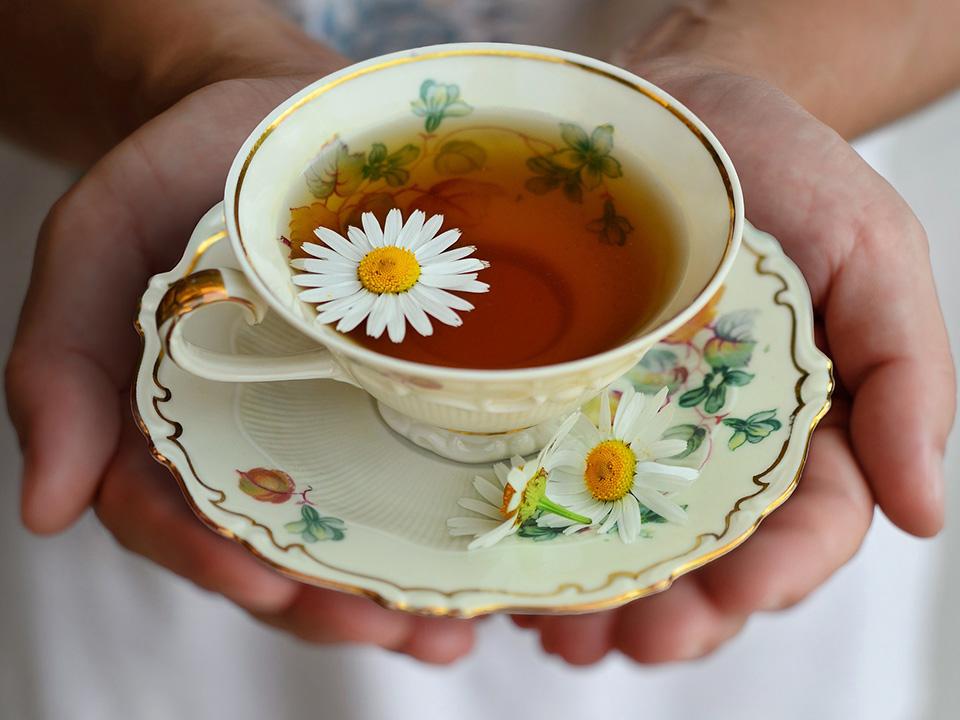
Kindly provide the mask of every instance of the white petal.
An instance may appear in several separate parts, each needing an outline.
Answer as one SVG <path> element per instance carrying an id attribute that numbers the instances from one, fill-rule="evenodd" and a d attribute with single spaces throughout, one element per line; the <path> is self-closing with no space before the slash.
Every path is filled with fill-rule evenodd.
<path id="1" fill-rule="evenodd" d="M 492 505 L 499 507 L 502 503 L 503 495 L 502 490 L 486 479 L 477 475 L 474 479 L 473 485 L 479 494 Z"/>
<path id="2" fill-rule="evenodd" d="M 436 234 L 442 225 L 444 219 L 442 214 L 437 214 L 430 217 L 424 224 L 418 235 L 408 245 L 408 250 L 415 251 L 434 238 Z"/>
<path id="3" fill-rule="evenodd" d="M 456 327 L 462 326 L 462 321 L 456 313 L 446 306 L 436 302 L 428 295 L 422 292 L 422 288 L 417 284 L 408 291 L 416 302 L 418 302 L 425 312 L 434 317 L 442 323 Z"/>
<path id="4" fill-rule="evenodd" d="M 313 232 L 332 249 L 342 256 L 359 262 L 363 256 L 363 253 L 344 237 L 338 233 L 328 228 L 320 227 Z"/>
<path id="5" fill-rule="evenodd" d="M 447 262 L 461 259 L 467 257 L 477 250 L 475 246 L 462 246 L 460 247 L 454 248 L 440 254 L 429 259 L 429 263 Z"/>
<path id="6" fill-rule="evenodd" d="M 650 490 L 636 487 L 632 491 L 639 501 L 648 508 L 670 521 L 680 524 L 686 523 L 687 518 L 687 513 L 676 503 L 655 490 Z"/>
<path id="7" fill-rule="evenodd" d="M 557 468 L 564 467 L 575 468 L 582 465 L 584 460 L 584 455 L 573 450 L 569 449 L 556 450 L 547 461 L 549 465 L 545 464 L 544 466 L 548 471 L 552 471 Z"/>
<path id="8" fill-rule="evenodd" d="M 661 475 L 673 477 L 683 480 L 689 484 L 696 480 L 699 476 L 699 471 L 693 468 L 671 465 L 650 461 L 642 461 L 637 463 L 636 470 L 638 476 L 655 475 Z"/>
<path id="9" fill-rule="evenodd" d="M 396 244 L 396 241 L 402 229 L 402 217 L 399 209 L 393 208 L 388 212 L 383 230 L 383 242 L 384 246 L 391 246 Z"/>
<path id="10" fill-rule="evenodd" d="M 601 442 L 608 438 L 608 435 L 601 434 L 597 428 L 582 414 L 580 419 L 572 432 L 589 449 L 591 449 Z"/>
<path id="11" fill-rule="evenodd" d="M 603 517 L 606 511 L 606 507 L 604 503 L 596 500 L 590 497 L 589 502 L 568 504 L 568 508 L 578 513 L 594 519 Z"/>
<path id="12" fill-rule="evenodd" d="M 405 318 L 418 333 L 423 336 L 430 336 L 433 332 L 433 328 L 431 322 L 422 308 L 408 293 L 400 293 L 398 296 L 401 310 Z"/>
<path id="13" fill-rule="evenodd" d="M 422 262 L 439 254 L 458 241 L 461 234 L 459 229 L 451 229 L 442 233 L 423 245 L 415 251 L 415 255 L 418 260 Z"/>
<path id="14" fill-rule="evenodd" d="M 689 482 L 678 478 L 664 475 L 651 475 L 647 474 L 637 478 L 634 487 L 635 490 L 645 489 L 654 490 L 660 492 L 673 493 L 680 492 L 689 488 L 690 484 Z"/>
<path id="15" fill-rule="evenodd" d="M 302 287 L 330 287 L 347 283 L 360 283 L 355 274 L 351 275 L 345 274 L 334 276 L 307 273 L 292 276 L 292 282 L 296 285 Z"/>
<path id="16" fill-rule="evenodd" d="M 356 292 L 362 288 L 359 282 L 353 282 L 349 283 L 343 283 L 327 287 L 316 288 L 302 292 L 297 296 L 302 300 L 306 302 L 319 303 L 327 302 L 348 296 Z"/>
<path id="17" fill-rule="evenodd" d="M 473 517 L 469 518 L 461 517 L 448 518 L 447 524 L 450 535 L 455 536 L 470 535 L 475 536 L 489 531 L 498 526 L 500 523 L 483 518 Z"/>
<path id="18" fill-rule="evenodd" d="M 480 514 L 491 519 L 502 520 L 499 509 L 492 506 L 488 503 L 474 498 L 461 498 L 457 504 L 464 508 Z"/>
<path id="19" fill-rule="evenodd" d="M 364 296 L 370 294 L 362 290 L 353 295 L 333 301 L 322 304 L 317 307 L 317 311 L 316 322 L 323 324 L 330 323 L 338 321 L 358 303 Z"/>
<path id="20" fill-rule="evenodd" d="M 655 441 L 646 446 L 644 449 L 649 456 L 657 459 L 666 458 L 670 458 L 683 452 L 687 449 L 687 441 L 680 439 L 664 439 Z"/>
<path id="21" fill-rule="evenodd" d="M 319 287 L 336 285 L 350 282 L 359 281 L 356 272 L 339 272 L 320 274 L 313 273 L 295 276 L 303 279 L 295 284 L 300 286 L 311 287 Z M 314 281 L 309 280 L 310 277 L 315 278 Z"/>
<path id="22" fill-rule="evenodd" d="M 358 263 L 352 261 L 338 256 L 334 259 L 301 258 L 295 259 L 290 262 L 291 267 L 313 273 L 323 274 L 340 273 L 352 273 L 356 275 Z"/>
<path id="23" fill-rule="evenodd" d="M 624 431 L 631 428 L 637 418 L 643 413 L 645 396 L 630 389 L 625 389 L 615 416 L 612 432 L 615 437 L 629 442 L 632 437 Z"/>
<path id="24" fill-rule="evenodd" d="M 610 391 L 605 389 L 601 396 L 601 403 L 598 426 L 599 431 L 606 436 L 610 434 L 612 427 L 612 422 L 610 404 Z"/>
<path id="25" fill-rule="evenodd" d="M 335 329 L 341 332 L 349 332 L 358 326 L 367 316 L 373 306 L 377 296 L 365 290 L 353 306 L 345 313 Z"/>
<path id="26" fill-rule="evenodd" d="M 368 316 L 366 327 L 366 332 L 368 336 L 379 338 L 383 333 L 386 328 L 389 317 L 387 311 L 388 306 L 386 296 L 382 294 L 377 296 Z"/>
<path id="27" fill-rule="evenodd" d="M 348 238 L 359 251 L 364 255 L 372 251 L 374 247 L 369 241 L 365 233 L 361 230 L 351 225 L 348 229 Z"/>
<path id="28" fill-rule="evenodd" d="M 460 285 L 454 286 L 449 289 L 461 292 L 481 293 L 485 293 L 489 291 L 490 287 L 488 283 L 480 282 L 474 280 Z"/>
<path id="29" fill-rule="evenodd" d="M 623 499 L 623 507 L 620 519 L 618 523 L 618 530 L 621 541 L 625 543 L 633 543 L 638 537 L 641 526 L 641 517 L 639 504 L 633 495 L 627 494 Z"/>
<path id="30" fill-rule="evenodd" d="M 361 221 L 363 229 L 368 241 L 374 248 L 383 246 L 384 242 L 383 232 L 375 215 L 371 212 L 364 212 L 361 217 Z"/>
<path id="31" fill-rule="evenodd" d="M 653 406 L 656 408 L 658 412 L 662 411 L 667 400 L 669 392 L 669 387 L 664 386 L 653 396 L 652 401 Z"/>
<path id="32" fill-rule="evenodd" d="M 609 513 L 601 524 L 598 529 L 598 533 L 603 534 L 609 532 L 618 521 L 622 515 L 623 499 L 609 503 L 610 509 Z"/>
<path id="33" fill-rule="evenodd" d="M 619 431 L 622 425 L 624 416 L 631 407 L 634 400 L 637 394 L 632 387 L 625 387 L 622 393 L 615 413 L 613 418 L 612 427 L 612 432 L 614 437 L 621 438 Z"/>
<path id="34" fill-rule="evenodd" d="M 507 478 L 509 473 L 510 467 L 504 463 L 501 462 L 494 465 L 494 471 L 496 476 L 500 482 L 502 489 L 506 484 Z"/>
<path id="35" fill-rule="evenodd" d="M 428 296 L 435 302 L 440 305 L 445 306 L 453 310 L 466 311 L 470 311 L 474 309 L 474 305 L 466 300 L 445 290 L 437 288 L 429 288 L 424 286 L 420 286 L 419 291 Z"/>
<path id="36" fill-rule="evenodd" d="M 354 294 L 341 298 L 323 303 L 317 306 L 318 313 L 335 310 L 344 309 L 348 309 L 358 302 L 364 297 L 370 295 L 369 292 L 361 288 Z"/>
<path id="37" fill-rule="evenodd" d="M 356 265 L 359 259 L 355 260 L 341 255 L 329 247 L 313 243 L 305 242 L 301 246 L 304 251 L 316 258 L 324 259 L 334 261 L 350 263 Z"/>
<path id="38" fill-rule="evenodd" d="M 387 298 L 387 310 L 388 316 L 387 323 L 388 335 L 391 341 L 395 343 L 400 343 L 404 339 L 406 327 L 406 320 L 400 306 L 398 295 L 390 293 L 383 296 Z"/>
<path id="39" fill-rule="evenodd" d="M 563 528 L 574 525 L 584 526 L 575 521 L 550 513 L 544 513 L 537 518 L 536 524 L 541 527 L 558 528 Z"/>
<path id="40" fill-rule="evenodd" d="M 459 274 L 442 274 L 428 275 L 424 272 L 419 279 L 419 283 L 429 287 L 437 287 L 449 289 L 461 284 L 474 280 L 478 277 L 477 273 Z"/>
<path id="41" fill-rule="evenodd" d="M 417 239 L 423 227 L 425 220 L 425 213 L 419 209 L 411 213 L 398 236 L 395 243 L 400 248 L 408 249 L 411 243 Z"/>
<path id="42" fill-rule="evenodd" d="M 422 268 L 424 276 L 445 275 L 453 275 L 477 272 L 490 266 L 489 264 L 476 258 L 467 258 L 458 260 L 438 262 L 424 262 Z"/>
<path id="43" fill-rule="evenodd" d="M 502 539 L 516 532 L 516 527 L 513 523 L 513 519 L 509 519 L 487 533 L 478 537 L 467 546 L 470 550 L 488 547 L 494 545 Z"/>

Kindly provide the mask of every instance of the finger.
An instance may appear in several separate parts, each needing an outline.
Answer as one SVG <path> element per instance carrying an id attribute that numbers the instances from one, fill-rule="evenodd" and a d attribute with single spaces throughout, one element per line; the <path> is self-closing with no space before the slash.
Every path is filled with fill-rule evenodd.
<path id="1" fill-rule="evenodd" d="M 305 587 L 288 608 L 277 614 L 256 614 L 261 620 L 310 642 L 321 644 L 349 643 L 374 645 L 410 655 L 425 662 L 445 664 L 463 656 L 472 648 L 473 630 L 469 621 L 459 621 L 447 618 L 427 618 L 384 608 L 366 598 L 318 588 Z"/>
<path id="2" fill-rule="evenodd" d="M 415 621 L 410 635 L 406 641 L 393 649 L 422 661 L 434 664 L 449 664 L 467 655 L 473 647 L 475 631 L 473 621 L 444 618 L 435 618 L 417 617 Z"/>
<path id="3" fill-rule="evenodd" d="M 624 654 L 641 663 L 654 664 L 699 658 L 712 651 L 739 631 L 745 622 L 745 616 L 721 612 L 691 577 L 681 577 L 668 591 L 635 601 L 621 608 L 616 614 L 616 622 L 612 635 L 615 646 Z"/>
<path id="4" fill-rule="evenodd" d="M 162 566 L 207 590 L 221 594 L 242 607 L 259 612 L 280 612 L 292 603 L 300 585 L 270 569 L 238 544 L 219 536 L 201 524 L 188 507 L 173 477 L 144 451 L 142 438 L 130 421 L 125 428 L 120 451 L 105 478 L 96 503 L 97 516 L 123 547 Z"/>
<path id="5" fill-rule="evenodd" d="M 716 608 L 727 614 L 744 616 L 756 611 L 783 609 L 798 602 L 820 585 L 856 553 L 869 527 L 873 512 L 873 499 L 847 444 L 842 427 L 824 427 L 814 434 L 807 467 L 794 494 L 783 506 L 765 519 L 753 537 L 728 555 L 696 571 L 692 576 Z"/>
<path id="6" fill-rule="evenodd" d="M 7 384 L 10 409 L 24 449 L 23 522 L 40 533 L 58 531 L 72 522 L 84 508 L 117 446 L 116 390 L 126 385 L 138 349 L 132 326 L 134 308 L 150 274 L 168 267 L 178 257 L 194 221 L 218 198 L 230 158 L 267 99 L 252 91 L 249 106 L 232 116 L 227 127 L 207 120 L 208 107 L 203 109 L 202 123 L 189 107 L 176 109 L 154 120 L 106 156 L 53 208 L 41 231 L 33 276 L 8 366 Z"/>
<path id="7" fill-rule="evenodd" d="M 515 615 L 511 615 L 511 619 L 516 626 L 522 629 L 534 629 L 538 627 L 540 619 L 540 616 L 528 615 L 523 615 L 517 614 Z"/>
<path id="8" fill-rule="evenodd" d="M 616 621 L 616 610 L 583 615 L 569 616 L 545 616 L 540 618 L 538 625 L 541 637 L 541 644 L 545 652 L 559 656 L 572 665 L 591 665 L 603 659 L 612 647 L 612 631 Z"/>
<path id="9" fill-rule="evenodd" d="M 955 412 L 956 390 L 952 358 L 934 286 L 923 231 L 905 208 L 891 201 L 892 209 L 872 209 L 873 216 L 835 280 L 824 316 L 839 374 L 854 398 L 851 419 L 851 437 L 858 459 L 886 516 L 903 529 L 917 535 L 934 535 L 942 526 L 944 509 L 943 454 Z"/>
<path id="10" fill-rule="evenodd" d="M 11 356 L 7 366 L 6 381 L 8 408 L 20 435 L 24 460 L 24 480 L 21 498 L 21 515 L 23 523 L 33 532 L 45 534 L 59 531 L 73 522 L 90 503 L 105 465 L 115 450 L 120 429 L 120 419 L 128 404 L 118 398 L 116 389 L 107 374 L 94 360 L 76 351 L 60 349 L 56 355 L 35 352 L 21 344 Z"/>

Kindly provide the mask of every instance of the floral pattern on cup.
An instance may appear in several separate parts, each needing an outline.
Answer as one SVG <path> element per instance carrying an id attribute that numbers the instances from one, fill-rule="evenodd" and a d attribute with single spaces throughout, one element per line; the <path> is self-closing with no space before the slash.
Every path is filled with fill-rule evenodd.
<path id="1" fill-rule="evenodd" d="M 411 103 L 411 109 L 414 114 L 424 118 L 424 126 L 427 133 L 432 133 L 436 131 L 445 117 L 461 117 L 469 114 L 473 111 L 472 107 L 460 98 L 460 87 L 456 84 L 445 84 L 439 83 L 432 79 L 427 79 L 420 85 L 419 98 Z"/>
<path id="2" fill-rule="evenodd" d="M 359 152 L 336 135 L 325 143 L 303 174 L 305 185 L 316 201 L 291 210 L 289 236 L 283 238 L 294 257 L 302 256 L 301 244 L 314 241 L 313 230 L 321 225 L 344 233 L 350 225 L 359 227 L 362 212 L 373 212 L 382 222 L 388 210 L 397 206 L 405 215 L 418 208 L 429 215 L 443 214 L 451 225 L 465 230 L 482 215 L 482 200 L 505 192 L 498 186 L 467 177 L 483 169 L 488 153 L 481 144 L 462 135 L 481 126 L 461 123 L 438 135 L 439 128 L 447 118 L 463 118 L 475 109 L 461 98 L 459 85 L 428 79 L 421 83 L 418 98 L 410 103 L 412 114 L 424 118 L 424 131 L 417 140 L 395 147 L 379 140 Z M 523 184 L 528 193 L 542 195 L 558 190 L 571 202 L 583 203 L 586 193 L 596 193 L 602 202 L 602 213 L 584 227 L 602 243 L 624 245 L 634 228 L 630 219 L 619 211 L 608 184 L 624 176 L 622 165 L 613 154 L 615 126 L 606 122 L 589 131 L 574 122 L 559 122 L 556 137 L 533 137 L 509 125 L 483 124 L 517 137 L 530 153 L 525 165 L 532 174 Z M 423 188 L 413 181 L 413 173 L 421 162 L 430 162 L 438 175 L 449 178 Z M 456 199 L 466 197 L 481 205 L 472 211 Z"/>

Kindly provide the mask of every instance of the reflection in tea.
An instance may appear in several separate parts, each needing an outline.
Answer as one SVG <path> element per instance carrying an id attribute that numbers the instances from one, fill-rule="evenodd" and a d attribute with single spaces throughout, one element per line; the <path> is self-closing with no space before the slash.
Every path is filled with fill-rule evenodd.
<path id="1" fill-rule="evenodd" d="M 659 186 L 640 165 L 616 149 L 612 125 L 587 128 L 530 116 L 485 115 L 477 112 L 467 120 L 427 134 L 411 123 L 399 123 L 370 138 L 330 141 L 304 175 L 307 187 L 293 196 L 288 238 L 295 257 L 302 242 L 317 242 L 312 230 L 323 225 L 344 233 L 350 224 L 359 227 L 362 212 L 373 212 L 382 223 L 391 207 L 401 208 L 405 217 L 415 209 L 444 216 L 443 229 L 458 228 L 463 232 L 458 245 L 476 245 L 476 255 L 491 263 L 479 278 L 490 285 L 490 292 L 466 297 L 476 308 L 462 315 L 463 325 L 455 328 L 434 321 L 434 333 L 426 338 L 410 330 L 401 343 L 367 337 L 362 324 L 347 335 L 360 344 L 383 354 L 427 364 L 476 369 L 504 369 L 540 366 L 578 359 L 614 348 L 645 327 L 669 301 L 685 264 L 685 248 L 672 208 Z"/>

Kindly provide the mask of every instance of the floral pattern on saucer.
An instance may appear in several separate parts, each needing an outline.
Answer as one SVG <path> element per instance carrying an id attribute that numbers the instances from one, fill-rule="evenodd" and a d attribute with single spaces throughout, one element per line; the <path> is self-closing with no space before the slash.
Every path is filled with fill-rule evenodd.
<path id="1" fill-rule="evenodd" d="M 650 393 L 666 385 L 678 410 L 666 435 L 686 441 L 684 464 L 702 468 L 699 482 L 676 500 L 689 516 L 685 526 L 667 522 L 648 511 L 642 519 L 644 538 L 631 545 L 591 533 L 562 536 L 554 529 L 524 522 L 514 537 L 494 547 L 468 552 L 466 538 L 450 538 L 446 525 L 477 474 L 488 469 L 444 460 L 414 446 L 387 428 L 369 398 L 355 388 L 323 381 L 235 384 L 204 381 L 177 368 L 161 351 L 154 315 L 167 287 L 190 270 L 234 264 L 228 243 L 196 234 L 177 268 L 150 281 L 138 320 L 145 347 L 135 389 L 138 421 L 156 458 L 172 471 L 192 508 L 210 528 L 235 540 L 276 569 L 303 582 L 363 594 L 387 606 L 424 613 L 465 617 L 501 610 L 547 613 L 583 612 L 613 607 L 668 587 L 675 578 L 731 550 L 750 536 L 762 519 L 787 499 L 798 482 L 813 429 L 828 409 L 832 382 L 830 362 L 814 347 L 810 299 L 801 276 L 772 238 L 747 226 L 743 246 L 724 288 L 692 322 L 663 342 L 615 385 Z M 234 352 L 298 352 L 309 341 L 270 317 L 251 330 L 238 314 L 237 323 L 195 320 L 211 347 Z"/>

